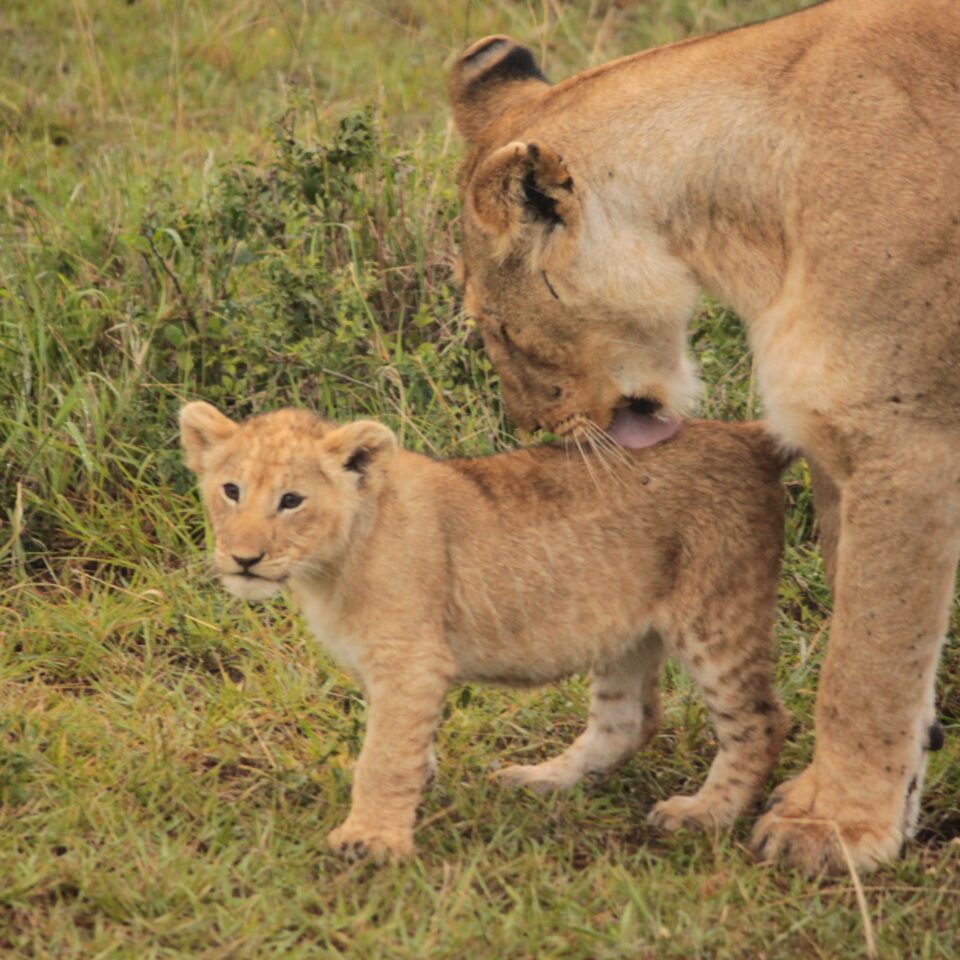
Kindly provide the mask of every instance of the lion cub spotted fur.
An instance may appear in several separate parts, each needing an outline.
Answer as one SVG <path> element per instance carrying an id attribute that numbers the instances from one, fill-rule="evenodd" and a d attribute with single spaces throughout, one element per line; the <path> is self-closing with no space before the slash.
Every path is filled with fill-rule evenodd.
<path id="1" fill-rule="evenodd" d="M 686 823 L 729 823 L 753 802 L 778 755 L 788 718 L 772 688 L 770 643 L 782 539 L 782 493 L 777 479 L 782 464 L 761 425 L 689 421 L 673 440 L 643 450 L 618 452 L 609 461 L 560 446 L 542 446 L 484 458 L 437 461 L 399 449 L 389 429 L 369 420 L 338 426 L 304 411 L 280 410 L 237 424 L 200 401 L 181 410 L 181 430 L 188 466 L 197 473 L 216 538 L 215 567 L 225 586 L 240 597 L 259 600 L 286 586 L 315 634 L 360 683 L 369 701 L 369 728 L 356 769 L 349 816 L 328 838 L 334 850 L 348 857 L 412 853 L 416 805 L 431 762 L 431 740 L 448 686 L 468 680 L 518 685 L 544 684 L 585 669 L 591 672 L 591 704 L 587 729 L 564 753 L 541 764 L 509 766 L 496 774 L 503 783 L 541 790 L 569 788 L 588 773 L 609 770 L 651 740 L 659 720 L 658 677 L 664 653 L 674 654 L 697 680 L 716 728 L 719 750 L 701 791 L 656 804 L 650 820 L 669 830 Z"/>

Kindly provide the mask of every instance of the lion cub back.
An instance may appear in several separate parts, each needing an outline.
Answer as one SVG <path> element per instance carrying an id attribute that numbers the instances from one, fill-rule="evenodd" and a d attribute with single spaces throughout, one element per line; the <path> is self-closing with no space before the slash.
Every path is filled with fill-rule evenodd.
<path id="1" fill-rule="evenodd" d="M 446 615 L 448 638 L 457 655 L 483 678 L 524 683 L 544 682 L 610 656 L 652 625 L 676 630 L 681 608 L 702 609 L 704 596 L 717 594 L 742 595 L 743 588 L 730 582 L 740 577 L 752 580 L 752 602 L 773 611 L 783 534 L 783 497 L 778 478 L 786 459 L 758 425 L 691 421 L 669 442 L 637 451 L 623 450 L 607 455 L 548 445 L 484 458 L 449 461 L 440 465 L 435 484 L 451 580 Z"/>

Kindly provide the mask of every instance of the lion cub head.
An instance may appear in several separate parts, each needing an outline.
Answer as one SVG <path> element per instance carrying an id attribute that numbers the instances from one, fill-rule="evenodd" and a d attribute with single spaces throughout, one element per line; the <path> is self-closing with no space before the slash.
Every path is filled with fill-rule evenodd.
<path id="1" fill-rule="evenodd" d="M 577 434 L 590 425 L 629 435 L 630 420 L 658 411 L 672 417 L 686 412 L 699 387 L 686 351 L 685 326 L 698 298 L 698 285 L 684 264 L 669 253 L 656 231 L 635 213 L 638 201 L 618 159 L 597 154 L 594 140 L 571 133 L 570 114 L 593 109 L 599 123 L 609 105 L 587 106 L 576 97 L 570 82 L 553 88 L 539 70 L 530 52 L 506 37 L 488 37 L 466 51 L 454 67 L 449 85 L 455 120 L 469 147 L 460 176 L 464 308 L 476 321 L 502 385 L 507 412 L 521 430 L 542 427 L 560 435 Z"/>
<path id="2" fill-rule="evenodd" d="M 341 427 L 301 410 L 279 410 L 237 424 L 203 401 L 184 405 L 180 415 L 181 439 L 187 466 L 198 475 L 203 499 L 215 535 L 214 566 L 225 587 L 244 600 L 263 600 L 279 590 L 287 580 L 327 576 L 336 570 L 358 522 L 372 513 L 398 446 L 391 430 L 373 421 L 359 421 Z"/>

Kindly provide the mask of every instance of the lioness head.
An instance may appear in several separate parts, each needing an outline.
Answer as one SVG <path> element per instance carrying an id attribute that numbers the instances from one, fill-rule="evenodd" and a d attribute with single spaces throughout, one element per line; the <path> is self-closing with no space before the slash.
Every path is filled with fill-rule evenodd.
<path id="1" fill-rule="evenodd" d="M 197 474 L 215 537 L 214 566 L 226 588 L 246 600 L 262 600 L 279 590 L 291 578 L 323 577 L 336 569 L 358 521 L 373 508 L 396 450 L 396 439 L 389 429 L 372 421 L 359 421 L 341 427 L 301 410 L 281 410 L 236 423 L 203 401 L 184 405 L 180 415 L 181 438 L 187 466 Z"/>
<path id="2" fill-rule="evenodd" d="M 652 225 L 646 230 L 637 212 L 641 198 L 622 193 L 613 197 L 607 181 L 615 175 L 592 143 L 570 135 L 564 118 L 583 107 L 546 82 L 528 51 L 502 36 L 479 41 L 460 58 L 450 80 L 455 119 L 469 146 L 461 173 L 464 308 L 475 318 L 492 361 L 501 378 L 507 411 L 522 430 L 542 427 L 559 434 L 575 433 L 588 423 L 614 431 L 628 445 L 642 433 L 642 417 L 656 411 L 671 418 L 685 411 L 698 388 L 685 347 L 685 325 L 696 303 L 699 287 L 683 263 L 668 252 Z"/>

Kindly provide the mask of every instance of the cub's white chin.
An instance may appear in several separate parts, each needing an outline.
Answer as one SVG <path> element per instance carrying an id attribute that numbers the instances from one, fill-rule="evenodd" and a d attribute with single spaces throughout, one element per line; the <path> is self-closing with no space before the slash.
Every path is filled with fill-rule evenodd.
<path id="1" fill-rule="evenodd" d="M 226 589 L 236 596 L 247 601 L 253 602 L 265 600 L 281 590 L 282 584 L 276 581 L 233 574 L 225 574 L 221 576 L 221 581 Z"/>

